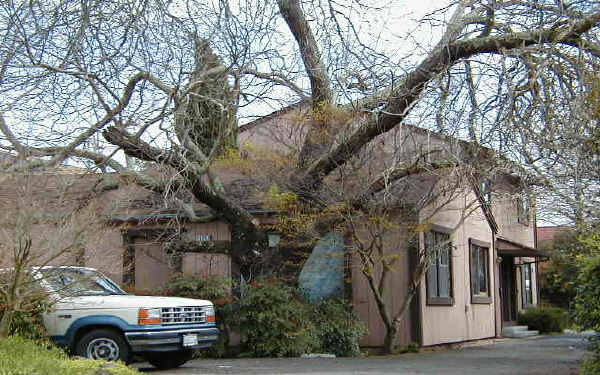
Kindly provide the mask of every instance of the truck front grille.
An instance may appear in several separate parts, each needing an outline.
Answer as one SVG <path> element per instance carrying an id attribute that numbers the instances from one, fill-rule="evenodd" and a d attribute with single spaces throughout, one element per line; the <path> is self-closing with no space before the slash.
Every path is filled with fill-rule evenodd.
<path id="1" fill-rule="evenodd" d="M 203 323 L 205 322 L 206 314 L 202 306 L 181 306 L 179 307 L 165 307 L 161 309 L 162 324 L 184 324 Z"/>

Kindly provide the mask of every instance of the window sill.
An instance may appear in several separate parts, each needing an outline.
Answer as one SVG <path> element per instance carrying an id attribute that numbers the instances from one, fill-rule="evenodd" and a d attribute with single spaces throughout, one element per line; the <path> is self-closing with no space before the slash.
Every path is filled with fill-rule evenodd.
<path id="1" fill-rule="evenodd" d="M 492 302 L 492 298 L 488 296 L 478 296 L 472 295 L 471 299 L 471 303 L 474 304 L 491 304 Z"/>
<path id="2" fill-rule="evenodd" d="M 435 297 L 431 298 L 427 298 L 426 305 L 431 306 L 452 306 L 454 303 L 453 298 L 449 297 L 444 298 L 440 297 Z"/>

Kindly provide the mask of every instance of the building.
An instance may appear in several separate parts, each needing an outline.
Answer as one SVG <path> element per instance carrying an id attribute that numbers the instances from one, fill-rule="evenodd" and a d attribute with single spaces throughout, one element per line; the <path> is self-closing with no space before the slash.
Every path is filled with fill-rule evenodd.
<path id="1" fill-rule="evenodd" d="M 482 169 L 465 173 L 461 167 L 415 173 L 399 181 L 394 190 L 393 215 L 401 221 L 422 224 L 416 234 L 416 241 L 407 241 L 407 230 L 389 230 L 382 242 L 388 254 L 402 254 L 390 276 L 383 298 L 393 312 L 400 308 L 409 289 L 418 254 L 427 252 L 429 247 L 437 249 L 401 323 L 397 345 L 417 342 L 425 346 L 501 336 L 502 327 L 514 324 L 518 312 L 539 303 L 537 275 L 539 262 L 544 253 L 537 251 L 535 213 L 531 198 L 523 189 L 520 179 L 508 173 L 496 173 L 488 177 Z M 64 254 L 51 262 L 91 266 L 101 269 L 115 280 L 139 290 L 155 291 L 163 286 L 175 271 L 201 275 L 217 274 L 236 275 L 236 266 L 225 253 L 231 237 L 227 223 L 215 218 L 207 219 L 208 209 L 184 194 L 177 200 L 188 202 L 188 208 L 200 219 L 192 220 L 172 201 L 166 202 L 163 196 L 127 183 L 126 178 L 118 175 L 71 173 L 67 175 L 35 175 L 30 200 L 40 202 L 40 208 L 56 200 L 54 212 L 69 211 L 75 205 L 88 207 L 102 217 L 102 229 L 92 232 L 84 248 L 75 253 Z M 478 158 L 489 160 L 488 150 L 474 149 L 466 143 L 412 126 L 403 125 L 373 141 L 362 154 L 356 156 L 359 172 L 344 182 L 350 191 L 358 191 L 394 159 L 410 160 L 416 155 L 425 155 L 429 158 L 452 157 L 458 160 Z M 305 133 L 302 124 L 302 108 L 292 108 L 243 126 L 239 136 L 239 144 L 253 144 L 244 159 L 259 160 L 268 149 L 270 156 L 298 152 Z M 370 333 L 361 341 L 364 346 L 376 347 L 383 344 L 384 328 L 376 303 L 356 257 L 351 255 L 347 271 L 352 282 L 349 295 L 360 317 L 368 326 Z M 275 224 L 277 212 L 264 206 L 257 195 L 269 186 L 248 182 L 248 173 L 240 172 L 238 166 L 223 165 L 219 170 L 228 192 L 263 225 Z M 18 197 L 13 184 L 5 181 L 0 187 L 0 193 L 7 208 Z M 339 127 L 353 127 L 351 121 Z"/>
<path id="2" fill-rule="evenodd" d="M 503 327 L 515 325 L 518 312 L 538 304 L 539 294 L 537 274 L 540 262 L 546 254 L 537 249 L 534 201 L 524 188 L 519 178 L 508 173 L 495 173 L 489 177 L 481 169 L 477 177 L 462 184 L 456 182 L 466 175 L 453 176 L 443 173 L 426 172 L 404 178 L 402 201 L 398 203 L 398 215 L 403 221 L 427 223 L 426 229 L 419 235 L 417 248 L 424 250 L 427 243 L 438 242 L 444 249 L 438 253 L 432 265 L 422 279 L 418 291 L 401 323 L 397 344 L 402 345 L 417 342 L 425 346 L 501 336 Z M 389 166 L 389 160 L 401 158 L 411 155 L 448 155 L 459 159 L 473 157 L 473 150 L 463 142 L 408 125 L 401 125 L 370 143 L 362 177 L 369 178 L 369 173 L 380 165 Z M 240 136 L 244 141 L 265 147 L 272 147 L 281 152 L 299 152 L 304 132 L 302 121 L 297 121 L 301 109 L 283 111 L 246 125 Z M 392 311 L 397 311 L 402 305 L 411 282 L 410 277 L 415 264 L 414 254 L 418 252 L 408 240 L 405 232 L 398 230 L 393 233 L 388 233 L 384 240 L 387 254 L 405 254 L 396 265 L 397 271 L 388 276 L 383 297 Z M 362 345 L 375 347 L 383 345 L 385 329 L 373 294 L 355 258 L 352 267 L 352 301 L 362 320 L 368 325 L 370 334 L 362 339 Z M 443 196 L 424 197 L 438 183 L 446 187 Z M 403 208 L 412 206 L 428 197 L 429 203 L 409 212 Z M 483 149 L 481 156 L 477 150 L 475 157 L 487 158 Z"/>

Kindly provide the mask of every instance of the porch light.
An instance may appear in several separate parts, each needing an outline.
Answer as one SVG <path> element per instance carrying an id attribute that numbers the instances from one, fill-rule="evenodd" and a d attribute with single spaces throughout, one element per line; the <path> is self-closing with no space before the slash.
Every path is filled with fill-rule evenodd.
<path id="1" fill-rule="evenodd" d="M 268 238 L 268 246 L 271 248 L 277 247 L 279 245 L 281 237 L 281 235 L 276 233 L 269 233 L 267 234 Z"/>

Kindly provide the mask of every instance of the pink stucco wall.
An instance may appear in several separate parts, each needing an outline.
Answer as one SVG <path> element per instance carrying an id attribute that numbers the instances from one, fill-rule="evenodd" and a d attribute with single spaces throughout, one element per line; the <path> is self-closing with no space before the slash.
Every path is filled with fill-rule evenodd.
<path id="1" fill-rule="evenodd" d="M 452 269 L 454 304 L 449 306 L 426 305 L 426 286 L 424 280 L 421 284 L 420 292 L 422 304 L 421 309 L 422 333 L 423 346 L 485 338 L 495 336 L 495 313 L 496 303 L 494 299 L 495 287 L 490 287 L 492 302 L 488 304 L 471 304 L 470 268 L 469 255 L 469 238 L 490 243 L 493 242 L 492 232 L 481 210 L 477 209 L 465 217 L 463 216 L 473 209 L 476 198 L 473 193 L 465 192 L 462 197 L 454 200 L 430 218 L 426 209 L 421 215 L 423 220 L 448 228 L 452 228 L 451 240 L 454 248 L 452 254 Z M 490 270 L 494 269 L 494 254 L 491 246 L 488 261 Z M 489 277 L 493 277 L 492 270 Z"/>

